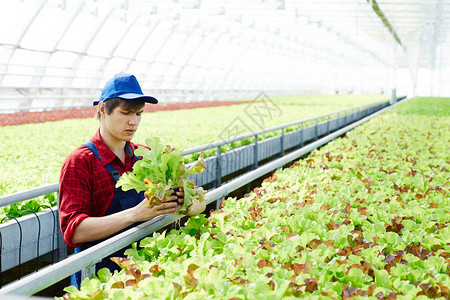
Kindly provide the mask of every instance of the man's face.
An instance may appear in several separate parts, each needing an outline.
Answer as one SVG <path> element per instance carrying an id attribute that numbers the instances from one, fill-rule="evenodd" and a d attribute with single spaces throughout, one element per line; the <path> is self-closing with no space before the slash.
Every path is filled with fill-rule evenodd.
<path id="1" fill-rule="evenodd" d="M 101 122 L 104 129 L 103 134 L 105 134 L 116 141 L 130 141 L 136 131 L 141 120 L 141 117 L 144 110 L 144 106 L 140 108 L 135 111 L 128 110 L 123 108 L 119 105 L 109 114 L 103 111 L 101 114 L 102 121 Z M 102 109 L 101 107 L 98 108 Z"/>

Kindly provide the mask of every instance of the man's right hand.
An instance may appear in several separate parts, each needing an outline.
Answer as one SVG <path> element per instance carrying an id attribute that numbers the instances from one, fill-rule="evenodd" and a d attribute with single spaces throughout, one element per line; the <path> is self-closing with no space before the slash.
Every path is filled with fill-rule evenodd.
<path id="1" fill-rule="evenodd" d="M 171 213 L 175 212 L 177 205 L 177 196 L 173 195 L 174 196 L 168 196 L 164 197 L 162 201 L 163 203 L 159 205 L 156 205 L 150 208 L 147 207 L 147 202 L 149 201 L 145 198 L 136 206 L 130 209 L 133 213 L 134 219 L 135 217 L 135 222 L 140 222 L 149 220 L 159 215 Z"/>
<path id="2" fill-rule="evenodd" d="M 79 244 L 87 242 L 99 240 L 107 237 L 135 223 L 149 220 L 159 215 L 175 212 L 177 204 L 177 196 L 164 197 L 162 204 L 151 208 L 147 208 L 147 200 L 145 197 L 137 206 L 113 214 L 101 217 L 89 217 L 85 219 L 76 227 L 72 240 L 72 244 Z"/>

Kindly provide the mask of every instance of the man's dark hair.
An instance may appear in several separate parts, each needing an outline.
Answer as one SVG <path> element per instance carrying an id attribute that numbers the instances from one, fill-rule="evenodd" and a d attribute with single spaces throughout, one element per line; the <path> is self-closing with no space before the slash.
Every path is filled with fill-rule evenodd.
<path id="1" fill-rule="evenodd" d="M 111 114 L 114 109 L 118 106 L 125 110 L 132 111 L 137 111 L 146 105 L 144 100 L 126 100 L 119 98 L 115 97 L 117 98 L 112 98 L 105 101 L 104 100 L 105 113 L 110 114 Z M 99 119 L 100 117 L 100 113 L 97 109 L 96 118 Z"/>

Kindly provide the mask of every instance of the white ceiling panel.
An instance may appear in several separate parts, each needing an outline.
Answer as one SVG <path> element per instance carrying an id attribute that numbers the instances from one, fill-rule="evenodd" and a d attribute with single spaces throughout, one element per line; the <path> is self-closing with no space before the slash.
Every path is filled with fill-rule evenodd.
<path id="1" fill-rule="evenodd" d="M 380 74 L 394 73 L 398 69 L 409 69 L 414 87 L 423 76 L 417 76 L 418 70 L 428 69 L 427 74 L 450 69 L 450 0 L 187 0 L 9 0 L 0 2 L 0 89 L 21 88 L 20 93 L 28 88 L 31 93 L 61 84 L 63 88 L 100 87 L 115 72 L 133 72 L 156 89 L 182 86 L 185 90 L 200 86 L 220 88 L 222 82 L 228 90 L 244 88 L 245 84 L 255 89 L 261 87 L 261 81 L 271 90 L 298 90 L 308 85 L 305 80 L 329 77 L 330 73 L 339 75 L 341 71 L 365 73 L 369 70 L 381 70 Z M 305 74 L 304 67 L 308 68 L 309 79 Z M 323 88 L 325 83 L 318 82 Z"/>

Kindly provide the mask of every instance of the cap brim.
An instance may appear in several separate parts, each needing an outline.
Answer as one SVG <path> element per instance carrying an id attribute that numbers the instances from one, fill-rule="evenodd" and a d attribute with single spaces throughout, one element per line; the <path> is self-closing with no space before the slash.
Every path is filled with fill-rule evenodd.
<path id="1" fill-rule="evenodd" d="M 141 94 L 129 93 L 125 94 L 123 94 L 116 97 L 119 98 L 127 100 L 142 100 L 146 102 L 146 103 L 157 104 L 158 102 L 159 101 L 155 98 L 150 96 L 146 96 Z M 94 101 L 93 104 L 93 106 L 97 106 L 100 101 Z"/>
<path id="2" fill-rule="evenodd" d="M 148 103 L 158 104 L 158 100 L 155 98 L 150 96 L 146 96 L 141 94 L 129 93 L 125 94 L 123 94 L 116 97 L 128 100 L 135 100 L 140 99 L 138 100 L 143 100 Z"/>

